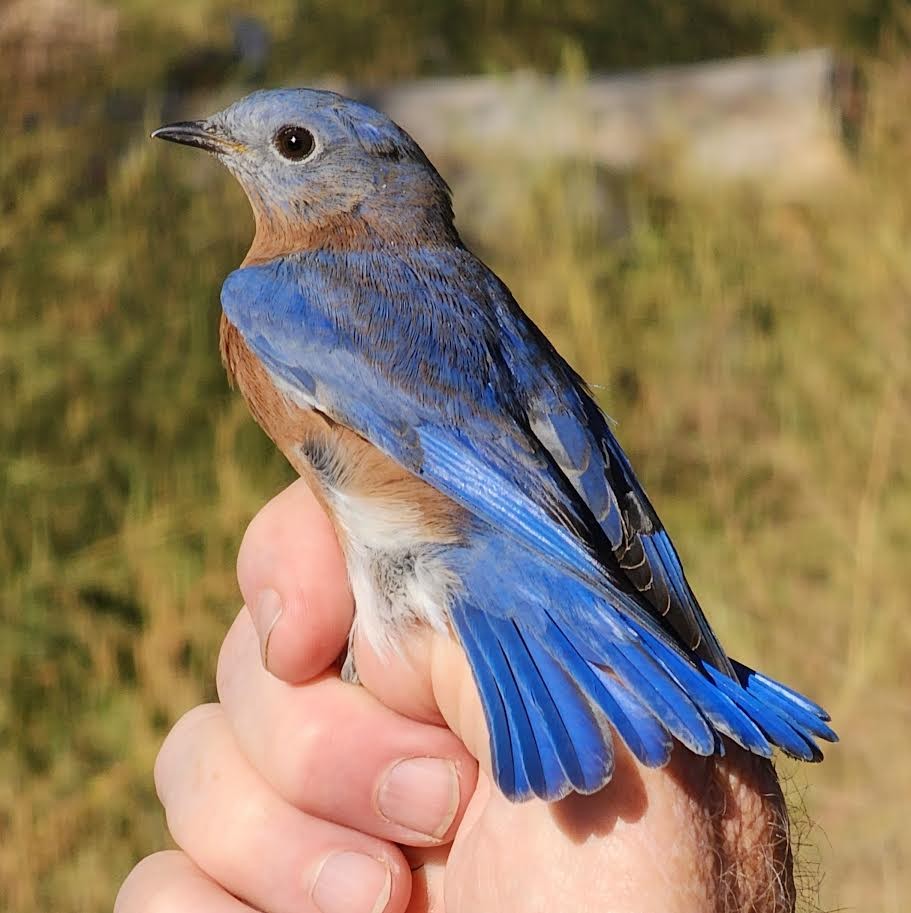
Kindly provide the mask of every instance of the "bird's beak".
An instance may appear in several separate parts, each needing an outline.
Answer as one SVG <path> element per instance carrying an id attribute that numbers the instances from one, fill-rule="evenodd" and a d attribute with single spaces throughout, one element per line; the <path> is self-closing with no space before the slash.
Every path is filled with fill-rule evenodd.
<path id="1" fill-rule="evenodd" d="M 172 123 L 161 127 L 151 133 L 151 137 L 199 148 L 214 154 L 223 154 L 243 150 L 243 145 L 230 138 L 223 129 L 205 120 Z"/>

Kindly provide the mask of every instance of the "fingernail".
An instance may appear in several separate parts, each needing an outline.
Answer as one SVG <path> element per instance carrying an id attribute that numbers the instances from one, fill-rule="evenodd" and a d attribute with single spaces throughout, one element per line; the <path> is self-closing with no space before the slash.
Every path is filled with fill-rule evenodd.
<path id="1" fill-rule="evenodd" d="M 269 669 L 269 645 L 272 634 L 283 610 L 281 599 L 278 593 L 270 588 L 260 592 L 251 611 L 255 628 L 259 638 L 262 663 L 265 668 Z"/>
<path id="2" fill-rule="evenodd" d="M 391 870 L 384 863 L 371 857 L 353 852 L 342 852 L 328 857 L 317 874 L 311 894 L 313 902 L 322 913 L 381 913 L 387 906 L 391 893 Z"/>
<path id="3" fill-rule="evenodd" d="M 447 760 L 423 757 L 404 760 L 396 764 L 387 774 L 379 789 L 377 801 L 380 812 L 387 820 L 430 838 L 439 839 L 444 836 L 452 824 L 459 805 L 460 794 L 458 774 L 454 763 Z"/>

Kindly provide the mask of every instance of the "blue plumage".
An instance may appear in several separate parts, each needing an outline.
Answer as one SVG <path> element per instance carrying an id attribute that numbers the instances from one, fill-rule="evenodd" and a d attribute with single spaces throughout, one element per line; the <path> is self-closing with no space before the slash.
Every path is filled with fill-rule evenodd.
<path id="1" fill-rule="evenodd" d="M 228 277 L 221 294 L 225 317 L 283 395 L 302 408 L 317 410 L 332 426 L 352 430 L 417 479 L 449 498 L 459 533 L 437 534 L 428 560 L 445 583 L 446 615 L 472 666 L 489 728 L 494 776 L 508 797 L 556 799 L 570 791 L 593 792 L 610 779 L 614 762 L 611 726 L 644 765 L 659 766 L 667 762 L 675 739 L 700 755 L 724 752 L 723 736 L 764 757 L 776 746 L 807 761 L 821 758 L 815 739 L 836 740 L 824 711 L 805 697 L 727 658 L 693 595 L 673 545 L 603 414 L 583 383 L 520 309 L 503 283 L 462 246 L 453 227 L 447 188 L 411 138 L 379 113 L 329 93 L 303 91 L 252 95 L 198 128 L 191 143 L 215 151 L 240 179 L 257 213 L 257 237 L 246 264 Z M 272 138 L 291 123 L 313 136 L 311 158 L 284 164 Z M 373 548 L 388 564 L 393 545 Z M 394 568 L 416 566 L 415 550 Z M 326 484 L 342 488 L 339 474 Z"/>

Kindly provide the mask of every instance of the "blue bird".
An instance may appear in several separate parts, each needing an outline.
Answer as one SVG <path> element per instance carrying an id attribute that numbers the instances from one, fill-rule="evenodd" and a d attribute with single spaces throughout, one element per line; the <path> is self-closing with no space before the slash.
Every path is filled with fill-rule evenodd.
<path id="1" fill-rule="evenodd" d="M 501 791 L 513 800 L 595 792 L 612 778 L 614 730 L 643 765 L 666 764 L 675 740 L 701 756 L 724 752 L 723 736 L 766 758 L 775 746 L 803 761 L 821 760 L 817 739 L 836 741 L 825 710 L 793 690 L 727 657 L 689 587 L 676 550 L 590 390 L 519 307 L 507 287 L 463 245 L 454 227 L 449 188 L 411 137 L 381 113 L 332 92 L 302 89 L 256 92 L 208 119 L 162 126 L 153 136 L 212 152 L 236 177 L 253 205 L 256 236 L 241 267 L 229 275 L 222 288 L 221 355 L 254 416 L 316 493 L 332 519 L 345 554 L 356 605 L 355 626 L 376 650 L 389 651 L 415 623 L 456 635 L 471 665 L 488 725 L 494 774 Z"/>

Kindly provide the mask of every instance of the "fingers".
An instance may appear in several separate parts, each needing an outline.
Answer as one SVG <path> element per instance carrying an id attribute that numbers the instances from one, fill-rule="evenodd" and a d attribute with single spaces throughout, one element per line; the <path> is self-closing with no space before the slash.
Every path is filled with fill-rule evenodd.
<path id="1" fill-rule="evenodd" d="M 118 893 L 114 907 L 114 913 L 183 913 L 190 910 L 200 913 L 256 913 L 253 909 L 231 895 L 207 876 L 183 852 L 169 851 L 155 854 L 143 860 L 132 870 Z"/>
<path id="2" fill-rule="evenodd" d="M 352 618 L 353 602 L 348 584 L 345 563 L 330 521 L 305 483 L 298 480 L 270 501 L 251 522 L 240 548 L 237 565 L 239 585 L 260 637 L 264 663 L 275 676 L 287 681 L 300 682 L 319 674 L 335 660 L 345 645 Z"/>
<path id="3" fill-rule="evenodd" d="M 325 675 L 302 686 L 292 686 L 275 678 L 262 668 L 256 634 L 247 614 L 242 612 L 227 635 L 218 661 L 218 693 L 239 749 L 265 780 L 291 805 L 317 816 L 396 842 L 419 846 L 435 845 L 450 838 L 475 787 L 476 764 L 463 745 L 447 728 L 415 722 L 390 710 L 364 689 L 341 682 L 335 675 Z"/>
<path id="4" fill-rule="evenodd" d="M 173 838 L 199 868 L 228 891 L 263 913 L 401 913 L 406 907 L 410 893 L 410 871 L 400 851 L 392 844 L 310 816 L 288 805 L 263 781 L 238 750 L 219 705 L 203 705 L 187 713 L 166 740 L 156 764 L 155 780 Z"/>

